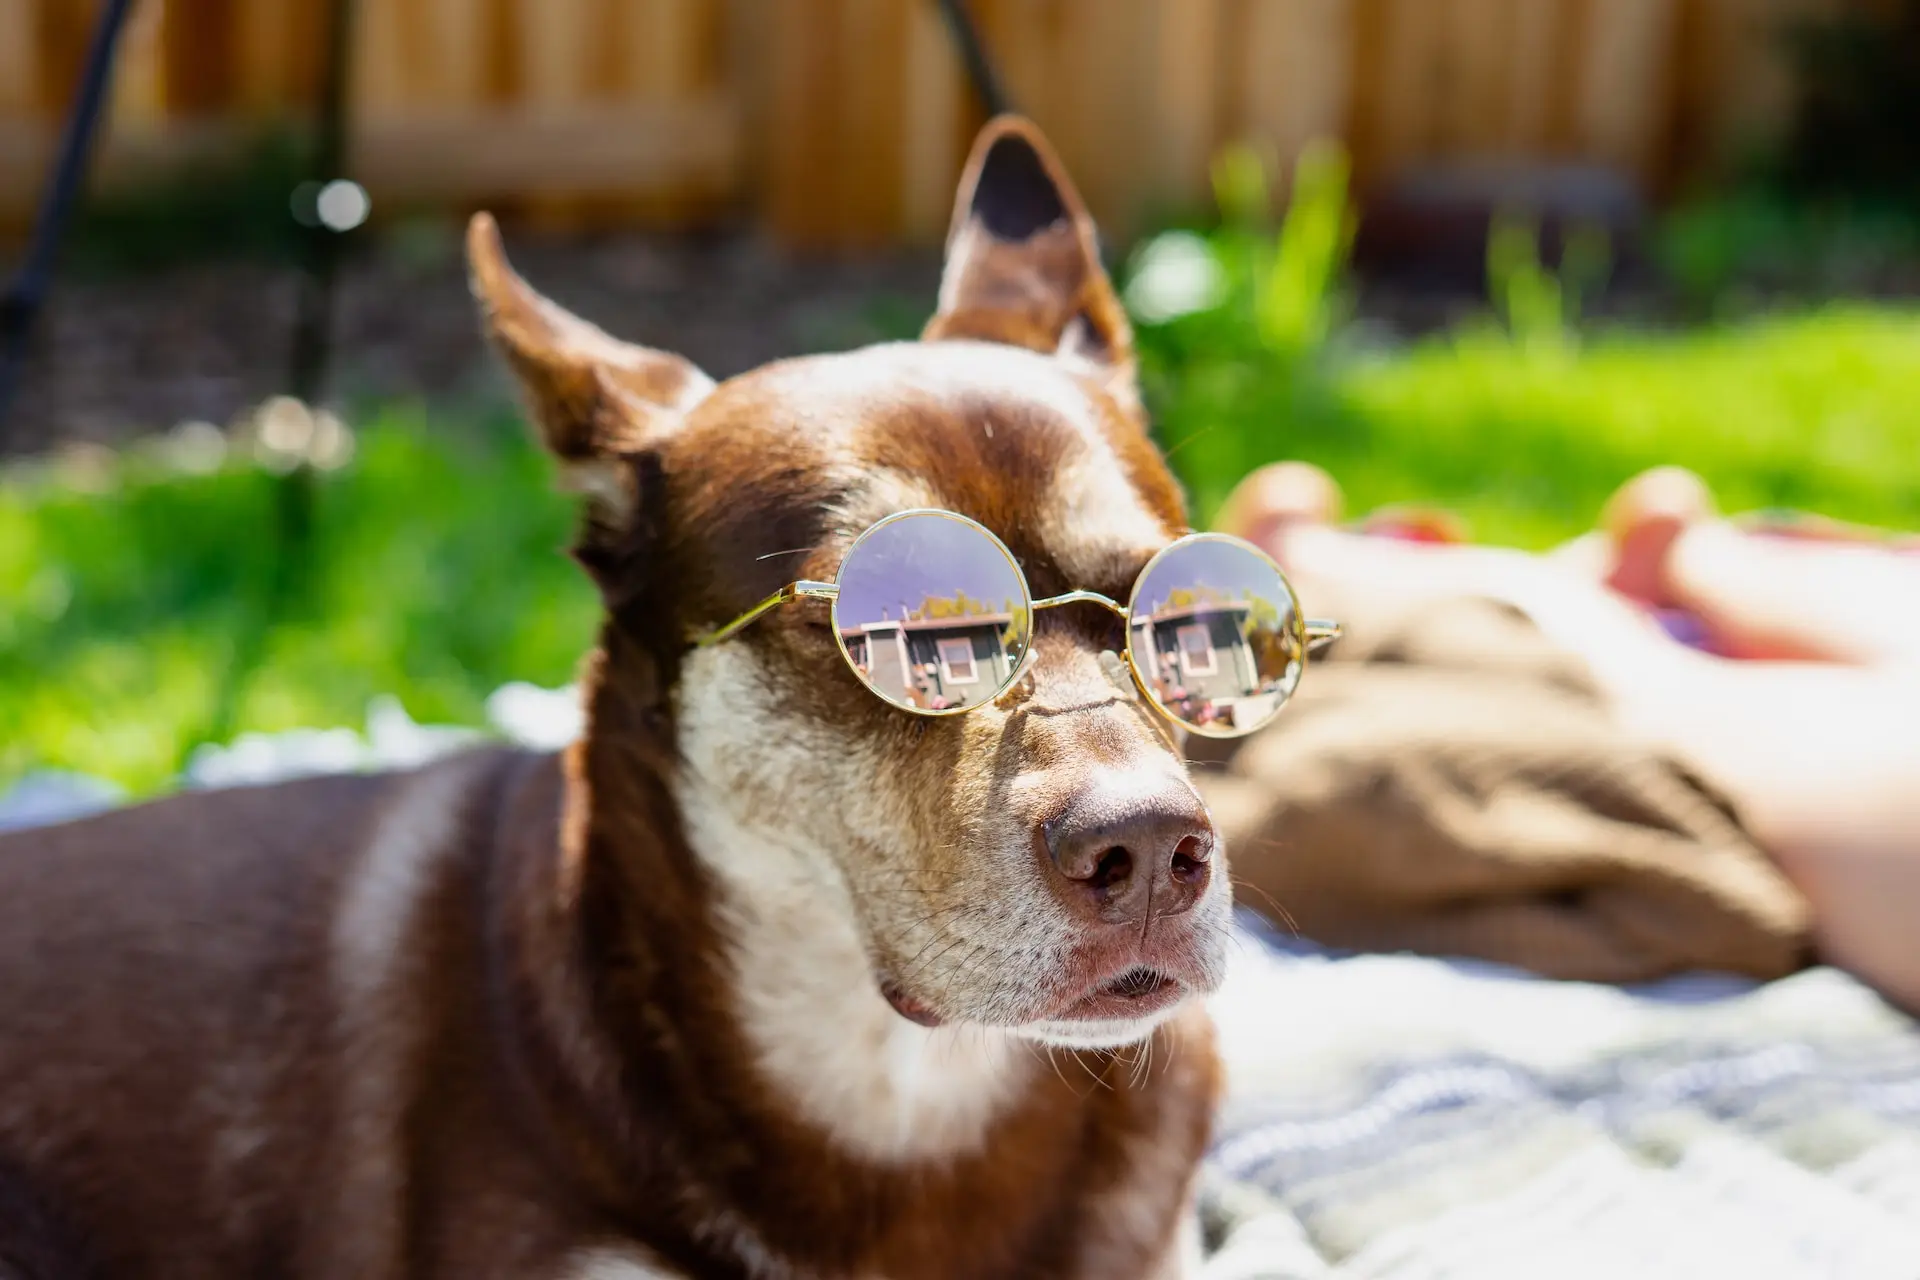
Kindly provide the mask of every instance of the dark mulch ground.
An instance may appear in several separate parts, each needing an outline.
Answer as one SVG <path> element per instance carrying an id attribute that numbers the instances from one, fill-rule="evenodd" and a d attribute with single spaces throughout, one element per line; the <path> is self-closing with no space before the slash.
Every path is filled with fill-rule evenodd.
<path id="1" fill-rule="evenodd" d="M 189 419 L 225 424 L 285 385 L 298 281 L 291 267 L 216 261 L 143 274 L 60 279 L 43 314 L 19 397 L 0 431 L 0 454 L 28 454 L 71 442 L 112 444 Z M 742 236 L 699 240 L 623 237 L 565 241 L 508 234 L 514 263 L 537 288 L 622 337 L 682 352 L 719 378 L 797 352 L 849 346 L 912 328 L 932 307 L 939 267 L 933 255 L 831 260 L 792 259 Z M 346 262 L 341 276 L 336 324 L 336 397 L 418 395 L 439 398 L 497 394 L 500 383 L 477 331 L 456 237 L 451 229 L 415 230 L 383 238 Z"/>

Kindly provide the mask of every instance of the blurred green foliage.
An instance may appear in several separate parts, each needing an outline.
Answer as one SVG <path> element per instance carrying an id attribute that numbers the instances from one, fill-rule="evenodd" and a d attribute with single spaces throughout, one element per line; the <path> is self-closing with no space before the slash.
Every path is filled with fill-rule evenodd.
<path id="1" fill-rule="evenodd" d="M 1232 158 L 1217 173 L 1228 224 L 1212 236 L 1175 231 L 1143 245 L 1129 265 L 1124 292 L 1136 317 L 1143 377 L 1158 432 L 1204 523 L 1242 475 L 1264 462 L 1294 457 L 1326 465 L 1346 488 L 1354 510 L 1401 502 L 1449 505 L 1484 539 L 1539 548 L 1586 529 L 1613 487 L 1644 467 L 1677 462 L 1704 474 L 1730 507 L 1794 506 L 1873 523 L 1920 528 L 1920 308 L 1833 304 L 1675 333 L 1580 327 L 1581 301 L 1606 275 L 1609 250 L 1597 234 L 1572 234 L 1556 271 L 1542 266 L 1531 227 L 1511 218 L 1497 223 L 1488 255 L 1493 316 L 1400 349 L 1369 345 L 1364 329 L 1321 322 L 1275 326 L 1272 316 L 1341 317 L 1340 268 L 1347 237 L 1293 230 L 1348 225 L 1343 172 L 1332 157 L 1309 153 L 1277 229 L 1262 229 L 1251 160 Z M 1311 254 L 1309 269 L 1287 264 L 1288 253 Z"/>
<path id="2" fill-rule="evenodd" d="M 90 274 L 148 271 L 199 261 L 240 257 L 273 263 L 297 262 L 304 234 L 289 203 L 311 164 L 299 135 L 289 130 L 265 131 L 233 155 L 215 156 L 134 185 L 108 188 L 90 195 L 78 212 L 63 248 L 61 269 Z"/>
<path id="3" fill-rule="evenodd" d="M 1651 241 L 1652 256 L 1686 313 L 1695 319 L 1724 319 L 1774 306 L 1782 299 L 1827 298 L 1881 292 L 1888 280 L 1920 281 L 1920 210 L 1881 199 L 1815 200 L 1792 196 L 1773 182 L 1755 180 L 1732 190 L 1689 200 L 1659 221 Z"/>
<path id="4" fill-rule="evenodd" d="M 319 479 L 311 577 L 297 607 L 273 630 L 258 670 L 243 690 L 236 721 L 246 730 L 361 724 L 371 697 L 392 691 L 416 718 L 430 722 L 478 723 L 486 694 L 509 679 L 565 683 L 592 636 L 595 600 L 583 577 L 562 553 L 572 526 L 571 503 L 553 491 L 547 463 L 510 417 L 449 429 L 417 409 L 392 408 L 366 421 L 352 465 Z M 206 474 L 174 472 L 147 455 L 130 455 L 109 463 L 40 467 L 0 479 L 0 600 L 19 604 L 0 610 L 0 784 L 29 767 L 85 768 L 141 790 L 164 783 L 204 729 L 241 640 L 255 621 L 272 575 L 273 476 L 247 462 Z"/>
<path id="5" fill-rule="evenodd" d="M 1582 226 L 1570 227 L 1557 269 L 1549 269 L 1541 260 L 1537 222 L 1505 213 L 1495 219 L 1490 230 L 1488 250 L 1488 291 L 1497 315 L 1519 346 L 1532 350 L 1564 346 L 1576 339 L 1584 300 L 1605 284 L 1611 265 L 1611 243 L 1604 228 Z"/>
<path id="6" fill-rule="evenodd" d="M 1341 156 L 1315 150 L 1297 173 L 1284 217 L 1267 214 L 1267 175 L 1247 153 L 1228 154 L 1215 172 L 1226 217 L 1216 231 L 1172 231 L 1142 245 L 1120 277 L 1137 325 L 1143 380 L 1160 436 L 1204 523 L 1240 477 L 1264 461 L 1300 457 L 1329 467 L 1357 510 L 1406 501 L 1454 507 L 1483 539 L 1541 548 L 1587 529 L 1610 490 L 1640 468 L 1674 462 L 1700 470 L 1732 509 L 1785 504 L 1886 526 L 1920 528 L 1920 308 L 1836 305 L 1670 333 L 1583 329 L 1581 300 L 1607 270 L 1604 244 L 1589 244 L 1549 273 L 1524 222 L 1503 222 L 1490 255 L 1495 313 L 1472 326 L 1401 347 L 1382 347 L 1351 321 L 1342 276 L 1353 229 Z M 486 694 L 509 679 L 562 684 L 591 640 L 596 604 L 583 576 L 565 558 L 572 504 L 552 490 L 549 466 L 505 408 L 450 417 L 395 404 L 361 414 L 354 462 L 319 479 L 309 587 L 273 632 L 237 706 L 241 730 L 362 724 L 371 698 L 392 693 L 422 722 L 478 723 Z M 0 786 L 31 767 L 83 768 L 144 791 L 164 785 L 205 728 L 272 581 L 273 475 L 240 458 L 207 473 L 134 451 L 0 471 Z"/>

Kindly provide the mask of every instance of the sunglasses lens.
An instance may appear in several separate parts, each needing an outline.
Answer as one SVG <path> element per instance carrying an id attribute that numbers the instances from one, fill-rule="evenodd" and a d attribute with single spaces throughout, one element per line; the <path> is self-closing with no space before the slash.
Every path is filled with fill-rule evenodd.
<path id="1" fill-rule="evenodd" d="M 979 525 L 948 515 L 915 513 L 894 518 L 870 529 L 850 550 L 839 573 L 834 618 L 843 645 L 859 677 L 880 697 L 903 708 L 932 713 L 964 710 L 994 698 L 1010 684 L 1026 653 L 1031 633 L 1031 614 L 1022 578 L 1006 550 Z"/>
<path id="2" fill-rule="evenodd" d="M 1175 543 L 1151 562 L 1135 593 L 1129 629 L 1132 659 L 1154 702 L 1166 715 L 1195 731 L 1208 736 L 1235 736 L 1253 731 L 1272 719 L 1295 690 L 1303 667 L 1304 639 L 1298 605 L 1288 584 L 1272 561 L 1249 545 L 1236 540 L 1208 537 Z"/>

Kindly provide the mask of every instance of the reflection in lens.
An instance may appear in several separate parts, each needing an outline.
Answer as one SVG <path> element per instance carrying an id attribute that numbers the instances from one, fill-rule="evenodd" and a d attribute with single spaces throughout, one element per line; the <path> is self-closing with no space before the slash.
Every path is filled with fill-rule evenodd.
<path id="1" fill-rule="evenodd" d="M 1304 644 L 1296 601 L 1275 565 L 1251 546 L 1229 538 L 1202 537 L 1174 544 L 1150 563 L 1135 592 L 1130 621 L 1130 647 L 1135 666 L 1154 701 L 1168 715 L 1204 735 L 1231 736 L 1248 732 L 1270 721 L 1293 692 L 1303 668 Z"/>
<path id="2" fill-rule="evenodd" d="M 952 515 L 914 513 L 874 525 L 851 549 L 840 570 L 834 616 L 841 641 L 858 674 L 878 694 L 896 705 L 926 712 L 956 712 L 992 699 L 1010 684 L 1026 652 L 1031 630 L 1027 591 L 1010 555 L 984 528 Z"/>

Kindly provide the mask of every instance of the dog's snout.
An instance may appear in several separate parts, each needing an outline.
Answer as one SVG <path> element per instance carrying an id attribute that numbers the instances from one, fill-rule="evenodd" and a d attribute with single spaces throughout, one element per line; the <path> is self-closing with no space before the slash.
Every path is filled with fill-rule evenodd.
<path id="1" fill-rule="evenodd" d="M 1188 787 L 1171 787 L 1117 804 L 1092 795 L 1083 797 L 1042 826 L 1041 837 L 1053 870 L 1054 889 L 1073 911 L 1107 921 L 1139 920 L 1150 910 L 1155 917 L 1189 910 L 1200 898 L 1210 883 L 1216 836 L 1206 812 Z"/>

